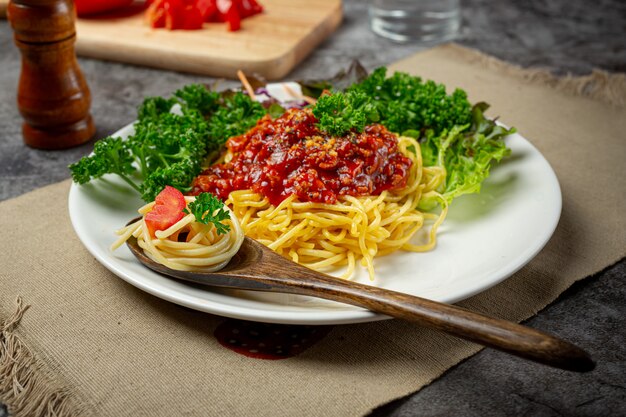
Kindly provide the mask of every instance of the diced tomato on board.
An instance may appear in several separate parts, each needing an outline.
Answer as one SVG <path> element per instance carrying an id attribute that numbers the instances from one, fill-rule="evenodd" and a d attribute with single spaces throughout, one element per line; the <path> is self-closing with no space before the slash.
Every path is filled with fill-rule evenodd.
<path id="1" fill-rule="evenodd" d="M 167 0 L 164 2 L 165 16 L 165 28 L 172 30 L 182 28 L 184 20 L 184 9 L 183 0 Z"/>
<path id="2" fill-rule="evenodd" d="M 182 29 L 187 30 L 192 30 L 201 29 L 204 22 L 204 18 L 201 12 L 198 8 L 191 6 L 186 6 L 184 13 L 184 18 L 183 22 Z"/>
<path id="3" fill-rule="evenodd" d="M 196 7 L 199 11 L 203 17 L 204 21 L 208 22 L 212 21 L 212 18 L 218 13 L 217 4 L 215 0 L 196 0 Z"/>
<path id="4" fill-rule="evenodd" d="M 156 28 L 161 28 L 165 27 L 166 14 L 164 4 L 165 0 L 156 0 L 151 2 L 146 12 L 145 16 L 147 20 L 151 27 Z"/>
<path id="5" fill-rule="evenodd" d="M 262 12 L 264 8 L 255 0 L 148 0 L 149 5 L 146 15 L 147 22 L 154 28 L 166 28 L 172 30 L 180 29 L 189 30 L 201 29 L 204 22 L 226 22 L 229 31 L 238 31 L 241 27 L 241 20 Z"/>
<path id="6" fill-rule="evenodd" d="M 241 24 L 241 17 L 234 1 L 233 1 L 227 11 L 225 15 L 228 26 L 228 30 L 232 32 L 240 30 Z"/>

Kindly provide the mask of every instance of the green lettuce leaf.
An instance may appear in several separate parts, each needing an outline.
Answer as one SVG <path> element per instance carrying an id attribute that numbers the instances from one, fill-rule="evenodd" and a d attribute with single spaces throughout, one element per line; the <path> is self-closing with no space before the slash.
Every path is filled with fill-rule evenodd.
<path id="1" fill-rule="evenodd" d="M 470 125 L 456 126 L 437 135 L 431 130 L 427 131 L 421 142 L 421 150 L 425 166 L 436 166 L 443 167 L 446 172 L 446 179 L 437 191 L 441 193 L 448 204 L 454 199 L 464 194 L 476 193 L 480 191 L 482 182 L 488 177 L 493 163 L 510 154 L 510 150 L 506 146 L 504 139 L 507 135 L 514 133 L 515 129 L 508 129 L 485 117 L 484 113 L 489 106 L 485 103 L 478 103 L 472 107 L 472 121 Z M 420 209 L 431 210 L 439 203 L 438 198 L 434 196 L 426 196 L 420 202 Z"/>

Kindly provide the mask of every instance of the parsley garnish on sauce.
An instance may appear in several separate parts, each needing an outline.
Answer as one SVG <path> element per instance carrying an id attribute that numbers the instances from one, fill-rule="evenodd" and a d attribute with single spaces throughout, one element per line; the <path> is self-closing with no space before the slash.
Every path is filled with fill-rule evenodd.
<path id="1" fill-rule="evenodd" d="M 444 85 L 405 73 L 396 72 L 387 78 L 387 69 L 382 66 L 360 81 L 351 85 L 344 90 L 321 95 L 312 111 L 318 120 L 318 128 L 330 135 L 339 136 L 354 132 L 362 132 L 366 125 L 379 122 L 392 132 L 402 136 L 411 136 L 419 141 L 425 167 L 437 166 L 446 170 L 446 180 L 437 190 L 448 203 L 460 195 L 479 192 L 482 183 L 488 175 L 492 164 L 510 153 L 504 142 L 504 138 L 516 130 L 502 127 L 493 120 L 483 117 L 488 105 L 484 103 L 470 104 L 464 90 L 456 89 L 449 95 Z M 420 209 L 430 210 L 438 204 L 437 197 L 424 196 L 420 202 Z"/>

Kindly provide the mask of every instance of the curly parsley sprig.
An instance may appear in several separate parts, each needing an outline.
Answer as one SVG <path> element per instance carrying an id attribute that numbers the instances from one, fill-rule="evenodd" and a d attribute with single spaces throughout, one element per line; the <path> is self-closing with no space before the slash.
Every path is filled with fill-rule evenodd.
<path id="1" fill-rule="evenodd" d="M 230 226 L 221 222 L 225 220 L 230 219 L 230 215 L 223 202 L 212 194 L 204 192 L 197 195 L 195 200 L 187 205 L 189 206 L 182 211 L 187 214 L 193 214 L 198 222 L 208 225 L 210 223 L 214 225 L 218 234 L 224 234 L 230 231 Z"/>
<path id="2" fill-rule="evenodd" d="M 69 166 L 74 181 L 80 185 L 108 174 L 117 174 L 143 197 L 146 202 L 153 201 L 156 195 L 168 184 L 183 192 L 190 192 L 190 184 L 201 169 L 201 163 L 209 154 L 221 148 L 229 137 L 243 134 L 267 113 L 261 104 L 253 101 L 244 94 L 226 92 L 222 93 L 214 92 L 201 85 L 188 85 L 177 91 L 172 98 L 152 97 L 146 98 L 138 110 L 138 119 L 134 126 L 135 132 L 126 140 L 110 136 L 95 143 L 93 154 Z"/>
<path id="3" fill-rule="evenodd" d="M 449 95 L 444 85 L 405 73 L 396 72 L 387 78 L 387 68 L 382 67 L 375 70 L 363 80 L 353 84 L 343 91 L 335 91 L 331 94 L 320 96 L 313 112 L 318 119 L 320 129 L 332 135 L 343 135 L 352 130 L 361 132 L 366 124 L 380 123 L 393 132 L 400 134 L 410 131 L 424 132 L 431 129 L 437 134 L 458 125 L 471 123 L 472 110 L 466 94 L 462 89 L 456 89 Z"/>

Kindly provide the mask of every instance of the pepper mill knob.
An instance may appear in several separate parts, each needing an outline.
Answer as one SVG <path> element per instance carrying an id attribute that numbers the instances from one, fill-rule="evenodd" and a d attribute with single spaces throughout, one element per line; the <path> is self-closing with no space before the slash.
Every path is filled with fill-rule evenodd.
<path id="1" fill-rule="evenodd" d="M 24 119 L 23 130 L 23 139 L 26 144 L 35 148 L 50 149 L 60 149 L 75 146 L 86 142 L 94 136 L 95 128 L 89 110 L 91 99 L 88 87 L 77 62 L 74 47 L 76 36 L 74 3 L 70 0 L 11 0 L 8 5 L 7 14 L 14 32 L 14 41 L 20 50 L 22 58 L 22 65 L 17 98 L 19 110 Z"/>

